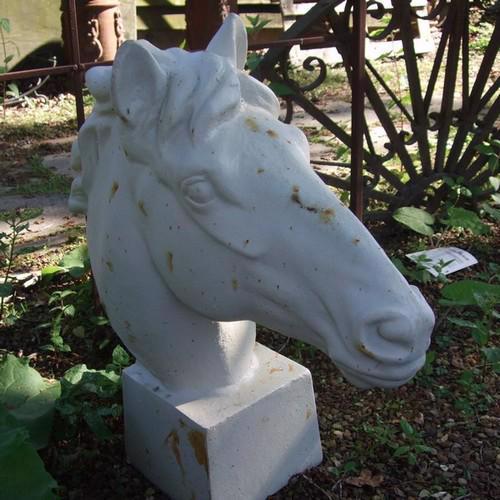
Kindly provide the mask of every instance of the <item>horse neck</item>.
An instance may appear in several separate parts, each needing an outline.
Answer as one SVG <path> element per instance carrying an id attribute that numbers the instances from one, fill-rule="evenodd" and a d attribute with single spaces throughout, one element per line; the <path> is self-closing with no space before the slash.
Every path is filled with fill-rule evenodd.
<path id="1" fill-rule="evenodd" d="M 236 384 L 251 373 L 254 362 L 253 349 L 255 342 L 255 324 L 249 321 L 229 322 L 214 321 L 199 314 L 179 301 L 162 278 L 142 230 L 136 190 L 145 167 L 131 163 L 122 150 L 120 155 L 99 168 L 100 177 L 94 187 L 101 192 L 90 206 L 88 215 L 89 225 L 89 244 L 100 295 L 108 300 L 106 304 L 112 326 L 139 362 L 171 390 L 204 393 Z M 109 203 L 109 188 L 115 183 L 120 186 L 113 200 Z M 113 273 L 109 273 L 109 262 L 112 262 Z"/>

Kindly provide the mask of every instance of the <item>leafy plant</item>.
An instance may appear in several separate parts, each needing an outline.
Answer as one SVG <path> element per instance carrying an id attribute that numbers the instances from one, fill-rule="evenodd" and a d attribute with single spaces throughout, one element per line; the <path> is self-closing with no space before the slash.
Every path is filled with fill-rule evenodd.
<path id="1" fill-rule="evenodd" d="M 266 19 L 261 19 L 260 15 L 253 16 L 247 15 L 246 18 L 250 23 L 250 27 L 246 27 L 247 35 L 250 37 L 256 34 L 265 28 L 271 21 Z"/>
<path id="2" fill-rule="evenodd" d="M 55 400 L 60 396 L 60 386 L 59 382 L 44 379 L 37 371 L 29 366 L 29 360 L 15 357 L 9 354 L 0 360 L 0 406 L 20 425 L 24 426 L 29 432 L 32 443 L 38 449 L 46 446 L 51 432 Z"/>
<path id="3" fill-rule="evenodd" d="M 121 371 L 123 367 L 130 363 L 130 356 L 119 346 L 113 351 L 113 362 L 104 370 L 89 369 L 83 364 L 75 366 L 66 372 L 61 381 L 61 396 L 56 405 L 56 409 L 63 423 L 60 430 L 65 438 L 75 435 L 83 422 L 90 428 L 99 439 L 112 439 L 113 434 L 106 422 L 107 418 L 120 417 L 122 410 L 120 393 L 121 389 Z"/>
<path id="4" fill-rule="evenodd" d="M 411 465 L 416 464 L 417 456 L 423 453 L 428 453 L 433 450 L 423 442 L 422 433 L 417 431 L 406 419 L 402 418 L 399 422 L 401 437 L 398 437 L 398 429 L 392 425 L 385 422 L 378 416 L 376 425 L 363 424 L 362 429 L 367 439 L 363 440 L 362 448 L 357 454 L 366 455 L 373 458 L 389 453 L 394 458 L 404 458 Z"/>
<path id="5" fill-rule="evenodd" d="M 97 328 L 108 324 L 107 318 L 99 312 L 95 299 L 92 279 L 90 275 L 90 261 L 86 244 L 82 244 L 64 256 L 62 260 L 56 265 L 51 265 L 42 269 L 42 278 L 46 281 L 54 280 L 57 276 L 60 280 L 66 279 L 65 287 L 54 291 L 49 298 L 48 303 L 51 307 L 50 311 L 53 315 L 52 321 L 38 325 L 41 329 L 49 329 L 51 343 L 42 347 L 46 350 L 54 350 L 60 352 L 68 352 L 72 350 L 66 339 L 69 333 L 78 338 L 85 339 L 91 349 L 94 341 L 91 335 Z M 111 341 L 109 334 L 99 338 L 98 348 L 101 349 Z"/>
<path id="6" fill-rule="evenodd" d="M 9 232 L 0 232 L 0 266 L 3 276 L 0 281 L 0 323 L 4 319 L 5 303 L 6 299 L 12 295 L 14 291 L 11 272 L 19 252 L 16 247 L 19 237 L 25 232 L 29 230 L 29 225 L 28 220 L 38 216 L 43 212 L 39 209 L 17 209 L 13 211 L 0 213 L 0 220 L 6 222 L 9 228 Z"/>
<path id="7" fill-rule="evenodd" d="M 454 316 L 448 316 L 448 321 L 454 325 L 464 329 L 470 333 L 483 360 L 482 369 L 465 370 L 458 381 L 463 390 L 465 397 L 458 398 L 455 403 L 456 407 L 467 414 L 474 414 L 474 409 L 471 401 L 483 401 L 487 404 L 491 403 L 492 399 L 485 391 L 484 380 L 489 370 L 500 374 L 500 348 L 490 344 L 493 335 L 499 334 L 493 327 L 500 317 L 496 308 L 500 302 L 500 285 L 474 280 L 462 280 L 445 286 L 441 292 L 442 297 L 440 304 L 455 308 L 465 308 L 464 312 L 460 317 Z"/>
<path id="8" fill-rule="evenodd" d="M 11 32 L 11 26 L 9 18 L 0 18 L 0 43 L 2 47 L 3 53 L 3 64 L 0 65 L 0 74 L 8 73 L 10 66 L 10 62 L 14 59 L 14 54 L 10 53 L 7 53 L 7 45 L 14 45 L 13 42 L 9 41 L 5 39 L 5 35 Z M 19 89 L 15 83 L 11 83 L 3 86 L 3 95 L 1 103 L 5 102 L 7 96 L 13 96 L 11 97 L 19 96 Z M 4 109 L 4 118 L 5 116 L 5 107 Z"/>
<path id="9" fill-rule="evenodd" d="M 29 432 L 0 406 L 0 498 L 9 499 L 38 500 L 52 500 L 56 498 L 53 491 L 58 486 L 56 482 L 47 472 L 42 461 L 30 440 Z"/>
<path id="10" fill-rule="evenodd" d="M 405 458 L 410 465 L 415 465 L 417 461 L 417 455 L 425 453 L 430 453 L 433 449 L 425 444 L 422 437 L 422 433 L 417 431 L 406 419 L 402 418 L 399 423 L 402 431 L 403 443 L 392 443 L 393 451 L 393 456 L 397 458 Z"/>

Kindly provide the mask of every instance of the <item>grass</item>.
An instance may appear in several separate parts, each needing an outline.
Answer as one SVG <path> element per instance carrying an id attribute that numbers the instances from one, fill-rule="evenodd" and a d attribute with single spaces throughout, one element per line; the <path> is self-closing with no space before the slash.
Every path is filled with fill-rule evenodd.
<path id="1" fill-rule="evenodd" d="M 44 164 L 42 158 L 38 156 L 33 156 L 28 165 L 30 178 L 28 182 L 18 185 L 15 190 L 15 194 L 26 195 L 53 194 L 57 193 L 68 194 L 71 186 L 71 179 L 66 176 L 58 174 Z"/>

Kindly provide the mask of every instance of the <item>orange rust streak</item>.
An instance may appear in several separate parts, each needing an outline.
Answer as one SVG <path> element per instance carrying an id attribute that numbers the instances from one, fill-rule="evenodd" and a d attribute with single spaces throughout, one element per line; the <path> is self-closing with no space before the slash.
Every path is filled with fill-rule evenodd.
<path id="1" fill-rule="evenodd" d="M 194 451 L 197 462 L 204 467 L 207 475 L 209 474 L 208 467 L 208 459 L 206 443 L 206 437 L 202 432 L 198 431 L 191 430 L 188 434 L 188 438 L 191 445 Z"/>

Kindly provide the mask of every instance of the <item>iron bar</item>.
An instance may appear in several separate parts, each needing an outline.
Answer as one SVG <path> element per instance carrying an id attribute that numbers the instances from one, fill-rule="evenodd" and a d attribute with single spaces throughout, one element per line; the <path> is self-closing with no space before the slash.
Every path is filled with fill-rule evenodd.
<path id="1" fill-rule="evenodd" d="M 71 35 L 71 45 L 72 61 L 77 68 L 73 73 L 74 95 L 75 93 L 77 120 L 77 126 L 79 130 L 85 121 L 85 114 L 83 100 L 83 73 L 81 67 L 81 63 L 80 50 L 78 36 L 78 26 L 76 6 L 76 0 L 68 0 L 70 33 Z"/>
<path id="2" fill-rule="evenodd" d="M 420 160 L 422 167 L 422 171 L 424 175 L 430 175 L 432 168 L 431 164 L 430 151 L 427 129 L 427 119 L 423 104 L 421 85 L 411 27 L 411 17 L 412 13 L 410 0 L 392 0 L 395 13 L 399 16 L 401 40 L 403 48 L 404 58 L 407 74 L 413 114 L 413 119 L 410 119 L 411 126 L 417 140 Z"/>
<path id="3" fill-rule="evenodd" d="M 363 219 L 364 204 L 363 195 L 363 147 L 364 127 L 365 123 L 364 116 L 365 84 L 365 43 L 366 21 L 366 0 L 360 0 L 354 3 L 353 49 L 352 68 L 352 97 L 351 112 L 352 134 L 351 163 L 351 170 L 350 189 L 351 193 L 350 202 L 350 208 L 359 219 Z"/>
<path id="4" fill-rule="evenodd" d="M 455 88 L 463 27 L 464 9 L 468 9 L 467 0 L 456 0 L 456 10 L 454 22 L 450 35 L 442 99 L 442 104 L 440 114 L 440 122 L 439 126 L 434 169 L 439 172 L 443 171 L 445 160 L 447 141 L 449 136 L 453 110 Z"/>
<path id="5" fill-rule="evenodd" d="M 425 113 L 428 113 L 437 80 L 450 34 L 451 29 L 453 25 L 454 15 L 451 14 L 446 18 L 442 28 L 441 36 L 432 68 L 424 100 L 424 109 Z"/>

